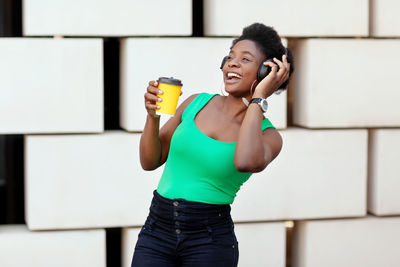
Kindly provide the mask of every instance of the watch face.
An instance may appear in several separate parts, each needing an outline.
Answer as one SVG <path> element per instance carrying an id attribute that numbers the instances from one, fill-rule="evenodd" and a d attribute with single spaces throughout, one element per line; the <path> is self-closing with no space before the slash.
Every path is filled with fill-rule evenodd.
<path id="1" fill-rule="evenodd" d="M 261 102 L 261 106 L 264 112 L 266 112 L 268 108 L 268 103 L 266 99 L 263 99 Z"/>

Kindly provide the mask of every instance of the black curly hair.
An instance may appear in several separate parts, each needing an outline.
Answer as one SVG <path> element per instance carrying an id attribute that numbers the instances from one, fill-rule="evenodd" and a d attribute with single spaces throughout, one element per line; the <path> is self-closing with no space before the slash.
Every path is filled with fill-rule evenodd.
<path id="1" fill-rule="evenodd" d="M 241 36 L 233 40 L 231 48 L 240 41 L 245 40 L 250 40 L 255 42 L 258 47 L 264 54 L 266 58 L 272 58 L 274 57 L 282 61 L 282 56 L 286 54 L 287 56 L 287 60 L 290 65 L 289 79 L 281 85 L 280 89 L 286 89 L 289 82 L 291 76 L 294 70 L 294 61 L 292 52 L 290 48 L 286 48 L 282 43 L 281 39 L 278 34 L 273 28 L 274 27 L 267 26 L 261 23 L 253 23 L 243 29 Z"/>

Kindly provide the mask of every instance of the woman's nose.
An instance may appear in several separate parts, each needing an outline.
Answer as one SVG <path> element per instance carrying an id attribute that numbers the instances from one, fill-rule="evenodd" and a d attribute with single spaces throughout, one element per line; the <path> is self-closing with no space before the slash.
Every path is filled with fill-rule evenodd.
<path id="1" fill-rule="evenodd" d="M 236 59 L 232 59 L 228 61 L 228 66 L 231 67 L 238 67 L 239 65 L 238 61 Z"/>

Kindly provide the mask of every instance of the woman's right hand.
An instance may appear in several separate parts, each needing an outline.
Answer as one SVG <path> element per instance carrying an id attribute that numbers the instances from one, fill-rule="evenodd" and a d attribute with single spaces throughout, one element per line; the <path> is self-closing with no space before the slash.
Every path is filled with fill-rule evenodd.
<path id="1" fill-rule="evenodd" d="M 156 110 L 160 108 L 160 106 L 156 105 L 156 102 L 160 102 L 163 100 L 156 95 L 162 95 L 163 92 L 159 89 L 157 87 L 159 82 L 155 81 L 150 81 L 148 84 L 147 90 L 145 94 L 144 95 L 145 103 L 145 107 L 149 115 L 154 118 L 158 118 L 161 116 L 156 114 Z"/>

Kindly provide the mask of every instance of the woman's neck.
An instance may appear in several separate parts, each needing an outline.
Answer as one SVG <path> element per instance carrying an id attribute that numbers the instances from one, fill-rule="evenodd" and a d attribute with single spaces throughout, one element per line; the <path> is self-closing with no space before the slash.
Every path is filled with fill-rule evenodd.
<path id="1" fill-rule="evenodd" d="M 223 96 L 222 112 L 230 119 L 235 121 L 242 122 L 244 118 L 247 108 L 241 97 L 235 97 L 231 95 L 229 95 L 224 97 Z"/>

